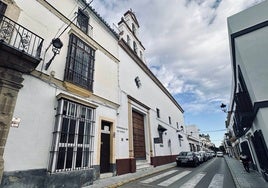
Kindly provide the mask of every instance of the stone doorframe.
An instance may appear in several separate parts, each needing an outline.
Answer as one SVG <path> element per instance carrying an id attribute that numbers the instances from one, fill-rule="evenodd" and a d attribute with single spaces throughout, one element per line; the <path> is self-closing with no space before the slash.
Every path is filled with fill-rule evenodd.
<path id="1" fill-rule="evenodd" d="M 150 107 L 149 107 L 132 97 L 128 95 L 128 120 L 129 124 L 128 128 L 129 130 L 129 158 L 134 158 L 134 151 L 133 134 L 132 115 L 132 111 L 133 109 L 142 114 L 144 114 L 145 118 L 144 120 L 145 128 L 144 126 L 146 136 L 148 136 L 149 137 L 145 140 L 146 154 L 146 160 L 150 160 L 151 157 L 153 157 L 153 153 L 152 144 L 151 134 L 150 115 Z M 149 152 L 149 156 L 147 156 L 148 154 Z"/>

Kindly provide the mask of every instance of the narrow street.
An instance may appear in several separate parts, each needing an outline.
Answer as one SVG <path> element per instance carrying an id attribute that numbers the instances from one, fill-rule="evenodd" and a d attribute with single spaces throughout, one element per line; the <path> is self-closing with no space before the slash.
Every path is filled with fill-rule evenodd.
<path id="1" fill-rule="evenodd" d="M 159 173 L 139 179 L 128 184 L 121 186 L 122 188 L 159 187 L 179 188 L 178 187 L 190 188 L 194 187 L 199 188 L 207 188 L 205 187 L 214 188 L 236 188 L 225 160 L 220 157 L 214 158 L 202 164 L 195 168 L 193 167 L 175 167 Z"/>

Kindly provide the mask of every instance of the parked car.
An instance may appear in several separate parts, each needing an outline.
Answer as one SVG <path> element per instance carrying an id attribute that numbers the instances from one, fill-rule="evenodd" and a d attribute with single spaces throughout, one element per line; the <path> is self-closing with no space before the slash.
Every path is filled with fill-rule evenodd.
<path id="1" fill-rule="evenodd" d="M 218 157 L 223 157 L 223 152 L 219 151 L 216 153 L 217 158 Z"/>
<path id="2" fill-rule="evenodd" d="M 216 156 L 215 152 L 214 151 L 210 151 L 208 152 L 210 157 L 211 158 L 212 158 Z"/>
<path id="3" fill-rule="evenodd" d="M 194 152 L 198 158 L 199 162 L 199 164 L 204 162 L 204 159 L 203 154 L 202 156 L 200 152 Z"/>
<path id="4" fill-rule="evenodd" d="M 199 152 L 203 158 L 203 160 L 204 162 L 208 160 L 208 156 L 206 152 L 207 151 L 199 151 Z"/>
<path id="5" fill-rule="evenodd" d="M 216 153 L 213 151 L 212 152 L 211 151 L 212 157 L 216 157 Z"/>
<path id="6" fill-rule="evenodd" d="M 191 165 L 195 167 L 199 164 L 199 161 L 197 156 L 194 152 L 188 151 L 182 151 L 184 152 L 180 152 L 178 156 L 177 155 L 176 160 L 177 166 L 186 165 Z"/>

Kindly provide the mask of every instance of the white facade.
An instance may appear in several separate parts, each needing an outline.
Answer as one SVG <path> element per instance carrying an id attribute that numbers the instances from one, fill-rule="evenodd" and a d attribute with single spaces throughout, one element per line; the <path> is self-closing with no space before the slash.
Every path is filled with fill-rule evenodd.
<path id="1" fill-rule="evenodd" d="M 267 40 L 268 28 L 268 15 L 267 10 L 268 6 L 268 2 L 265 1 L 257 5 L 241 12 L 228 18 L 228 26 L 230 41 L 230 47 L 233 69 L 233 85 L 230 102 L 230 106 L 228 118 L 228 127 L 230 131 L 230 140 L 234 149 L 239 145 L 239 150 L 248 154 L 252 159 L 254 166 L 262 173 L 267 175 L 268 161 L 267 139 L 268 131 L 267 121 L 268 113 L 267 107 L 268 91 L 267 83 L 266 83 L 268 72 L 267 57 L 268 38 Z"/>
<path id="2" fill-rule="evenodd" d="M 97 13 L 82 0 L 66 0 L 63 7 L 62 2 L 49 0 L 25 1 L 16 1 L 0 0 L 7 5 L 7 15 L 11 15 L 16 22 L 40 36 L 44 39 L 41 55 L 43 59 L 36 69 L 29 75 L 24 75 L 23 87 L 19 92 L 13 116 L 21 120 L 17 128 L 11 126 L 4 152 L 4 180 L 6 184 L 19 184 L 26 187 L 33 185 L 51 187 L 61 185 L 69 187 L 87 185 L 99 177 L 100 173 L 110 172 L 117 175 L 136 171 L 140 158 L 136 156 L 138 152 L 137 148 L 139 143 L 135 141 L 136 134 L 134 113 L 142 123 L 137 124 L 143 126 L 145 155 L 142 159 L 147 163 L 155 166 L 171 162 L 180 151 L 190 150 L 184 125 L 183 110 L 167 90 L 144 63 L 144 48 L 138 37 L 138 31 L 139 25 L 135 15 L 129 10 L 119 24 L 122 36 L 117 35 L 103 20 Z M 53 55 L 51 40 L 58 37 L 63 44 L 59 54 Z M 13 183 L 8 177 L 39 177 L 30 182 L 19 178 Z M 127 42 L 127 34 L 136 46 Z M 16 12 L 10 13 L 12 7 L 17 7 Z M 125 169 L 125 164 L 129 164 L 131 169 Z M 51 60 L 51 64 L 47 63 Z"/>

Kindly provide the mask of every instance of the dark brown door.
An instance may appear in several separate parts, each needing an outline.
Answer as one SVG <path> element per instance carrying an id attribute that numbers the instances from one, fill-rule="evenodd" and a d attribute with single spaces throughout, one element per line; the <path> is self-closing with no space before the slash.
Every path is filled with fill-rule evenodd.
<path id="1" fill-rule="evenodd" d="M 102 121 L 101 138 L 101 145 L 100 162 L 100 173 L 103 173 L 110 172 L 110 123 L 108 122 Z"/>
<path id="2" fill-rule="evenodd" d="M 144 124 L 144 116 L 141 114 L 134 111 L 132 111 L 133 129 L 133 135 L 134 153 L 134 157 L 137 159 L 146 159 L 145 145 L 145 141 Z"/>

